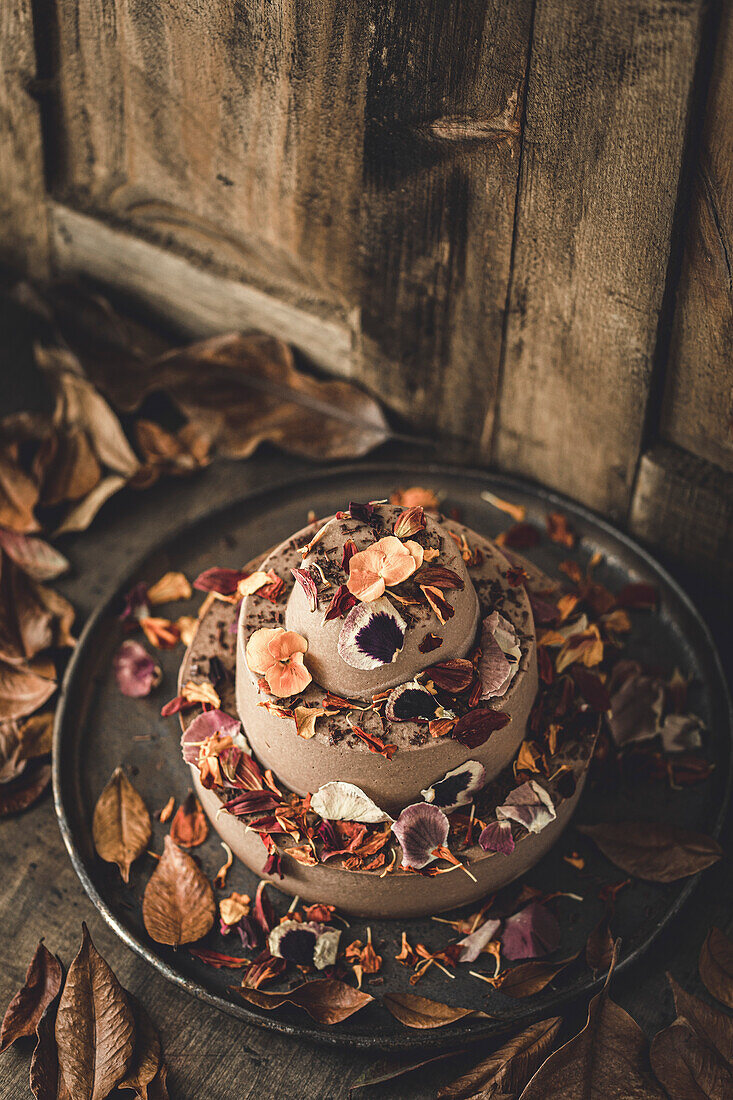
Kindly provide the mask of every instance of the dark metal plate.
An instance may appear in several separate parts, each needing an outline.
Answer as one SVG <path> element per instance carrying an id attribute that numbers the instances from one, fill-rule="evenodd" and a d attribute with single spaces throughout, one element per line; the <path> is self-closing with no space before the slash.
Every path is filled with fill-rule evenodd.
<path id="1" fill-rule="evenodd" d="M 485 488 L 526 506 L 528 519 L 542 526 L 548 510 L 564 510 L 581 537 L 572 554 L 546 540 L 527 555 L 553 576 L 560 562 L 571 555 L 583 564 L 598 550 L 604 558 L 595 576 L 614 591 L 631 579 L 652 582 L 662 593 L 659 614 L 635 613 L 629 652 L 669 674 L 676 666 L 693 679 L 689 707 L 706 722 L 705 754 L 716 766 L 710 778 L 698 786 L 672 791 L 666 783 L 645 783 L 612 791 L 586 788 L 576 821 L 663 820 L 716 836 L 721 827 L 730 790 L 733 719 L 724 677 L 712 639 L 691 602 L 662 568 L 627 537 L 572 502 L 522 482 L 486 472 L 423 466 L 358 465 L 334 470 L 249 496 L 180 531 L 134 568 L 89 619 L 67 670 L 57 715 L 54 746 L 54 796 L 60 828 L 74 866 L 91 900 L 118 936 L 163 974 L 188 992 L 252 1024 L 323 1042 L 394 1051 L 427 1045 L 441 1047 L 518 1029 L 532 1020 L 559 1013 L 570 1000 L 590 994 L 600 983 L 579 959 L 539 995 L 514 1001 L 468 975 L 475 966 L 458 966 L 453 980 L 433 968 L 414 991 L 437 1000 L 483 1009 L 492 1016 L 429 1032 L 412 1031 L 397 1023 L 378 1002 L 338 1027 L 324 1030 L 299 1013 L 268 1015 L 247 1006 L 231 987 L 238 983 L 238 971 L 216 970 L 199 962 L 184 948 L 174 951 L 151 942 L 143 927 L 140 901 L 154 861 L 146 856 L 134 865 L 129 888 L 124 886 L 115 867 L 101 862 L 93 852 L 91 820 L 95 800 L 115 767 L 123 764 L 152 812 L 160 809 L 172 793 L 180 799 L 188 788 L 187 770 L 180 757 L 178 720 L 159 718 L 160 705 L 175 693 L 181 650 L 160 653 L 164 682 L 149 699 L 133 700 L 120 695 L 112 674 L 112 657 L 123 636 L 117 617 L 122 594 L 138 580 L 154 581 L 167 569 L 181 569 L 191 578 L 210 565 L 238 566 L 303 526 L 309 509 L 324 516 L 352 499 L 380 499 L 397 487 L 423 483 L 445 495 L 445 507 L 457 507 L 467 525 L 493 536 L 508 525 L 508 518 L 480 499 Z M 565 897 L 557 901 L 563 936 L 558 959 L 579 950 L 603 911 L 597 896 L 600 885 L 624 877 L 570 826 L 552 853 L 526 876 L 532 886 L 584 896 L 583 904 Z M 628 967 L 645 951 L 694 889 L 694 879 L 668 885 L 635 882 L 619 894 L 613 927 L 623 944 L 619 969 Z M 409 989 L 409 972 L 394 960 L 403 927 L 411 943 L 423 942 L 436 950 L 450 942 L 452 930 L 432 920 L 372 922 L 372 934 L 385 963 L 378 984 L 365 987 L 377 997 L 387 989 Z M 224 856 L 214 833 L 196 853 L 212 879 Z M 240 866 L 232 868 L 226 887 L 254 895 L 257 878 Z M 583 872 L 574 871 L 562 858 L 575 849 L 587 860 Z M 231 942 L 212 932 L 205 945 L 236 954 Z M 364 938 L 366 922 L 354 920 L 344 939 Z M 172 616 L 194 612 L 200 598 L 170 608 Z M 160 852 L 166 827 L 155 823 L 152 849 Z M 291 900 L 271 889 L 277 909 L 283 913 Z"/>

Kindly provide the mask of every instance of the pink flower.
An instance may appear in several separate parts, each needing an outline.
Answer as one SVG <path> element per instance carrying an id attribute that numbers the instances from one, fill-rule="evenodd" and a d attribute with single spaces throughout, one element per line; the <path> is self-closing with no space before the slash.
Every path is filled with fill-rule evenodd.
<path id="1" fill-rule="evenodd" d="M 263 676 L 272 694 L 277 697 L 283 698 L 291 696 L 305 689 L 312 679 L 310 672 L 304 665 L 303 656 L 308 647 L 307 640 L 297 633 L 277 626 L 277 628 L 260 628 L 252 634 L 246 646 L 246 661 L 249 668 L 253 673 Z"/>
<path id="2" fill-rule="evenodd" d="M 410 540 L 403 542 L 393 534 L 382 538 L 369 547 L 353 555 L 349 562 L 349 576 L 346 587 L 356 598 L 363 602 L 371 602 L 381 597 L 385 593 L 385 587 L 401 583 L 414 573 L 423 563 L 424 551 L 419 544 Z"/>

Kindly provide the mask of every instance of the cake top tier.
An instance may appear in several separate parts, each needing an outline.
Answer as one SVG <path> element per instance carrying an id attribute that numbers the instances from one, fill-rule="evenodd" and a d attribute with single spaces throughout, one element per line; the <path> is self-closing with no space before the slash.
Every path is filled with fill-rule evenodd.
<path id="1" fill-rule="evenodd" d="M 338 512 L 315 533 L 303 557 L 285 610 L 285 628 L 304 637 L 308 644 L 305 662 L 314 680 L 327 691 L 340 696 L 371 701 L 373 695 L 409 681 L 436 660 L 433 651 L 439 646 L 441 661 L 466 655 L 475 642 L 480 606 L 458 544 L 443 525 L 420 509 L 405 510 L 391 505 L 351 504 L 346 512 Z"/>

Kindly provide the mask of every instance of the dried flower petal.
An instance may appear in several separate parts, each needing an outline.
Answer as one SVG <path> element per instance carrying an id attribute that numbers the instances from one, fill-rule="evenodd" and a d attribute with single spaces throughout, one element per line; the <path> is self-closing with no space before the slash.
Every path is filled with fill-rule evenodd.
<path id="1" fill-rule="evenodd" d="M 366 604 L 357 604 L 348 614 L 341 628 L 338 641 L 338 653 L 347 665 L 363 670 L 371 670 L 393 662 L 397 657 L 403 646 L 406 633 L 406 624 L 387 599 L 383 598 Z"/>
<path id="2" fill-rule="evenodd" d="M 303 662 L 303 654 L 307 651 L 308 643 L 302 636 L 293 631 L 287 631 L 281 627 L 274 628 L 261 628 L 253 632 L 247 643 L 245 656 L 248 667 L 255 674 L 264 676 L 270 692 L 278 698 L 286 698 L 303 691 L 311 681 L 312 677 Z"/>
<path id="3" fill-rule="evenodd" d="M 661 730 L 661 718 L 664 705 L 664 685 L 658 678 L 644 675 L 640 673 L 628 676 L 617 691 L 611 695 L 611 709 L 608 721 L 615 742 L 618 747 L 637 742 L 648 740 L 656 736 Z"/>
<path id="4" fill-rule="evenodd" d="M 518 670 L 521 657 L 521 650 L 516 632 L 512 623 L 495 611 L 484 620 L 482 627 L 481 647 L 482 651 L 478 667 L 482 688 L 481 698 L 485 700 L 500 697 L 505 694 Z"/>
<path id="5" fill-rule="evenodd" d="M 437 512 L 440 507 L 440 501 L 435 492 L 420 486 L 416 486 L 397 490 L 390 496 L 390 503 L 406 508 L 421 507 L 430 512 Z"/>
<path id="6" fill-rule="evenodd" d="M 365 602 L 375 601 L 384 595 L 386 587 L 400 584 L 411 576 L 423 564 L 423 548 L 414 541 L 401 542 L 396 536 L 392 535 L 381 539 L 351 557 L 349 564 L 348 590 L 359 600 Z"/>
<path id="7" fill-rule="evenodd" d="M 496 934 L 501 925 L 501 920 L 490 918 L 485 921 L 474 931 L 457 942 L 463 949 L 459 957 L 459 962 L 474 962 L 489 943 L 494 942 Z"/>
<path id="8" fill-rule="evenodd" d="M 146 697 L 162 680 L 162 670 L 141 644 L 133 640 L 125 640 L 115 655 L 113 662 L 116 680 L 121 693 L 131 697 Z"/>
<path id="9" fill-rule="evenodd" d="M 167 572 L 153 585 L 147 591 L 147 601 L 152 606 L 182 600 L 190 599 L 192 595 L 192 589 L 190 583 L 182 572 Z"/>
<path id="10" fill-rule="evenodd" d="M 506 919 L 501 936 L 502 951 L 508 960 L 538 958 L 557 949 L 560 942 L 560 927 L 557 920 L 547 907 L 537 901 L 533 901 L 518 912 Z"/>
<path id="11" fill-rule="evenodd" d="M 336 618 L 343 618 L 354 607 L 357 602 L 356 597 L 351 594 L 346 585 L 341 585 L 336 591 L 329 604 L 325 614 L 325 620 L 329 621 Z"/>
<path id="12" fill-rule="evenodd" d="M 471 802 L 475 793 L 484 786 L 486 779 L 485 771 L 482 765 L 477 761 L 469 760 L 445 774 L 443 778 L 437 781 L 430 787 L 420 792 L 426 802 L 438 806 L 445 813 L 450 813 L 459 807 Z"/>
<path id="13" fill-rule="evenodd" d="M 432 693 L 416 681 L 411 681 L 394 689 L 387 698 L 385 709 L 385 718 L 389 721 L 413 721 L 421 719 L 428 720 L 448 716 Z"/>
<path id="14" fill-rule="evenodd" d="M 302 588 L 309 602 L 309 608 L 311 612 L 315 612 L 317 607 L 318 599 L 318 589 L 314 579 L 310 571 L 300 568 L 294 568 L 291 571 L 295 580 Z"/>
<path id="15" fill-rule="evenodd" d="M 474 681 L 475 671 L 472 662 L 464 658 L 452 658 L 443 662 L 430 666 L 425 672 L 426 677 L 434 683 L 436 687 L 451 694 L 456 695 L 468 689 Z"/>
<path id="16" fill-rule="evenodd" d="M 313 966 L 319 970 L 335 964 L 341 932 L 316 922 L 303 922 L 286 919 L 269 934 L 268 947 L 273 956 L 283 958 L 300 966 Z"/>
<path id="17" fill-rule="evenodd" d="M 272 583 L 272 578 L 268 572 L 256 571 L 241 579 L 237 584 L 236 593 L 238 596 L 243 598 L 256 593 Z"/>
<path id="18" fill-rule="evenodd" d="M 323 819 L 331 821 L 348 821 L 372 824 L 393 821 L 391 817 L 383 811 L 356 785 L 339 781 L 332 781 L 321 786 L 316 793 L 311 796 L 311 809 Z"/>
<path id="19" fill-rule="evenodd" d="M 189 791 L 187 798 L 179 807 L 171 823 L 170 836 L 179 847 L 189 849 L 201 845 L 208 837 L 208 822 L 198 799 Z"/>
<path id="20" fill-rule="evenodd" d="M 476 748 L 485 742 L 494 731 L 504 728 L 509 722 L 511 717 L 503 712 L 493 710 L 489 708 L 476 708 L 469 711 L 459 719 L 451 731 L 451 737 L 469 748 Z"/>
<path id="21" fill-rule="evenodd" d="M 549 794 L 536 780 L 529 780 L 515 789 L 506 796 L 505 803 L 496 809 L 497 819 L 514 821 L 524 826 L 531 833 L 538 833 L 556 817 L 554 806 Z"/>
<path id="22" fill-rule="evenodd" d="M 428 632 L 424 637 L 418 647 L 419 651 L 426 654 L 433 651 L 443 645 L 443 639 L 438 635 L 432 632 Z"/>
<path id="23" fill-rule="evenodd" d="M 497 820 L 487 824 L 479 836 L 479 844 L 486 851 L 497 852 L 508 855 L 514 851 L 515 845 L 510 820 Z"/>
<path id="24" fill-rule="evenodd" d="M 236 592 L 239 583 L 249 575 L 246 571 L 222 568 L 210 568 L 198 576 L 193 584 L 194 588 L 201 591 L 214 593 L 225 596 L 233 596 Z"/>
<path id="25" fill-rule="evenodd" d="M 392 830 L 396 836 L 402 849 L 402 866 L 418 870 L 424 867 L 438 857 L 435 853 L 436 849 L 445 848 L 449 830 L 449 820 L 442 810 L 428 803 L 417 803 L 405 808 L 392 826 Z"/>
<path id="26" fill-rule="evenodd" d="M 305 739 L 309 739 L 315 736 L 317 719 L 327 714 L 325 708 L 319 706 L 313 707 L 303 706 L 299 706 L 294 708 L 292 712 L 296 725 L 296 729 L 299 736 Z"/>
<path id="27" fill-rule="evenodd" d="M 240 991 L 241 996 L 251 1004 L 268 1011 L 274 1010 L 287 1003 L 303 1009 L 318 1023 L 325 1026 L 330 1026 L 343 1021 L 374 1000 L 372 996 L 336 979 L 321 979 L 307 982 L 283 993 L 264 992 L 256 988 L 243 987 Z"/>
<path id="28" fill-rule="evenodd" d="M 424 511 L 423 507 L 418 505 L 407 509 L 397 518 L 393 526 L 393 532 L 395 536 L 401 539 L 408 539 L 426 527 Z"/>

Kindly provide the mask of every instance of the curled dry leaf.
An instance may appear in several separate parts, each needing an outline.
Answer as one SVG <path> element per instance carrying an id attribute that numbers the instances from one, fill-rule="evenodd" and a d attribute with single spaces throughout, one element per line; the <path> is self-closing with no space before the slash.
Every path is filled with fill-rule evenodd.
<path id="1" fill-rule="evenodd" d="M 580 832 L 590 837 L 608 859 L 628 874 L 648 881 L 661 882 L 672 882 L 703 870 L 719 860 L 723 851 L 713 838 L 661 823 L 647 822 L 629 822 L 578 826 Z"/>
<path id="2" fill-rule="evenodd" d="M 679 1016 L 670 1026 L 657 1033 L 651 1044 L 650 1059 L 654 1073 L 670 1097 L 688 1100 L 715 1100 L 733 1095 L 733 1067 L 722 1058 L 718 1050 L 709 1044 L 688 1020 Z"/>
<path id="3" fill-rule="evenodd" d="M 663 1100 L 663 1094 L 648 1069 L 648 1045 L 645 1036 L 634 1020 L 608 996 L 607 986 L 590 1001 L 587 1023 L 580 1033 L 549 1056 L 536 1072 L 522 1094 L 522 1100 L 545 1100 L 549 1097 L 560 1096 L 565 1100 L 585 1100 L 589 1097 L 627 1097 L 634 1100 Z"/>
<path id="4" fill-rule="evenodd" d="M 162 1060 L 160 1037 L 143 1005 L 129 993 L 126 994 L 132 1008 L 135 1024 L 135 1042 L 132 1061 L 125 1076 L 118 1084 L 118 1088 L 134 1090 L 141 1100 L 152 1100 L 152 1095 L 148 1093 L 148 1088 L 155 1078 L 161 1068 Z"/>
<path id="5" fill-rule="evenodd" d="M 572 962 L 577 958 L 577 954 L 559 962 L 530 961 L 522 963 L 502 973 L 497 983 L 502 993 L 515 999 L 519 999 L 536 994 L 542 990 L 552 981 Z"/>
<path id="6" fill-rule="evenodd" d="M 717 927 L 713 927 L 708 934 L 699 956 L 699 971 L 701 979 L 710 993 L 729 1008 L 733 1008 L 733 941 Z"/>
<path id="7" fill-rule="evenodd" d="M 134 1049 L 134 1017 L 126 994 L 109 966 L 96 950 L 91 940 L 87 927 L 84 923 L 82 945 L 70 967 L 58 1007 L 55 1030 L 58 1053 L 59 1070 L 70 1096 L 77 1100 L 103 1100 L 124 1077 L 132 1061 Z"/>
<path id="8" fill-rule="evenodd" d="M 28 575 L 38 581 L 54 579 L 65 573 L 69 568 L 69 562 L 61 553 L 44 540 L 38 537 L 25 535 L 0 527 L 0 548 Z"/>
<path id="9" fill-rule="evenodd" d="M 24 984 L 11 1001 L 0 1026 L 0 1054 L 19 1038 L 33 1035 L 36 1031 L 40 1020 L 49 1004 L 53 1002 L 60 990 L 63 976 L 61 966 L 57 958 L 49 952 L 43 943 L 40 941 L 26 973 Z"/>
<path id="10" fill-rule="evenodd" d="M 143 920 L 148 934 L 157 942 L 174 946 L 199 940 L 210 931 L 216 916 L 216 905 L 213 890 L 208 880 L 191 856 L 184 852 L 167 835 L 163 854 L 146 887 L 143 899 Z"/>
<path id="11" fill-rule="evenodd" d="M 257 1007 L 270 1011 L 278 1008 L 285 1004 L 304 1009 L 317 1023 L 330 1026 L 343 1021 L 373 1001 L 372 996 L 336 979 L 325 978 L 307 982 L 284 993 L 266 992 L 256 989 L 243 987 L 238 990 L 244 999 Z"/>
<path id="12" fill-rule="evenodd" d="M 733 1018 L 683 990 L 668 973 L 668 979 L 671 986 L 678 1015 L 688 1020 L 698 1034 L 702 1036 L 706 1043 L 716 1049 L 723 1060 L 733 1067 Z"/>
<path id="13" fill-rule="evenodd" d="M 92 829 L 94 844 L 98 855 L 105 861 L 117 864 L 124 882 L 128 883 L 131 864 L 147 849 L 152 833 L 151 818 L 143 800 L 120 768 L 117 768 L 96 803 L 93 818 Z"/>
<path id="14" fill-rule="evenodd" d="M 417 1029 L 429 1029 L 442 1027 L 468 1017 L 485 1017 L 485 1013 L 477 1010 L 449 1005 L 406 992 L 385 993 L 384 1005 L 394 1017 L 406 1026 Z"/>
<path id="15" fill-rule="evenodd" d="M 438 1096 L 443 1100 L 467 1100 L 476 1096 L 489 1097 L 499 1094 L 518 1095 L 552 1048 L 562 1023 L 562 1018 L 553 1018 L 537 1022 L 510 1040 L 487 1058 L 481 1061 L 470 1070 L 440 1090 Z"/>
<path id="16" fill-rule="evenodd" d="M 34 804 L 45 791 L 51 780 L 51 765 L 39 761 L 26 768 L 20 777 L 12 782 L 0 785 L 0 817 L 7 816 L 22 812 Z"/>
<path id="17" fill-rule="evenodd" d="M 591 969 L 597 971 L 604 971 L 608 969 L 613 958 L 614 940 L 609 925 L 609 915 L 606 911 L 590 933 L 586 942 L 585 953 L 586 962 Z"/>
<path id="18" fill-rule="evenodd" d="M 37 1041 L 31 1057 L 29 1078 L 31 1091 L 36 1100 L 70 1100 L 69 1094 L 64 1084 L 63 1079 L 59 1079 L 58 1059 L 55 1035 L 56 1005 L 51 1001 L 41 1017 L 36 1028 Z"/>
<path id="19" fill-rule="evenodd" d="M 34 666 L 34 663 L 18 665 L 0 659 L 0 720 L 22 718 L 43 706 L 56 690 L 56 682 L 54 678 L 41 674 L 47 671 L 46 667 Z"/>
<path id="20" fill-rule="evenodd" d="M 407 1076 L 435 1063 L 459 1056 L 466 1053 L 462 1050 L 449 1050 L 436 1055 L 424 1055 L 417 1058 L 413 1055 L 381 1059 L 369 1067 L 350 1087 L 350 1093 L 363 1088 L 370 1088 L 376 1085 Z"/>

